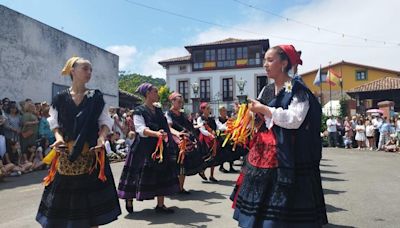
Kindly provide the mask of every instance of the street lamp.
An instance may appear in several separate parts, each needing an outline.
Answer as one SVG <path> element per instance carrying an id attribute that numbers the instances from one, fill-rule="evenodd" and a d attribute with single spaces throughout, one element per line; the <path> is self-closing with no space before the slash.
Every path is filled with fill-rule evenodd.
<path id="1" fill-rule="evenodd" d="M 246 83 L 247 83 L 247 81 L 242 79 L 241 77 L 240 79 L 236 81 L 236 83 L 239 89 L 241 95 L 243 95 L 243 91 Z"/>
<path id="2" fill-rule="evenodd" d="M 247 95 L 243 95 L 244 88 L 246 83 L 247 83 L 247 81 L 242 79 L 241 77 L 240 79 L 236 81 L 236 83 L 239 89 L 240 93 L 241 94 L 237 96 L 239 101 L 239 103 L 246 103 L 247 101 Z"/>
<path id="3" fill-rule="evenodd" d="M 199 84 L 196 82 L 195 82 L 191 84 L 192 90 L 193 88 L 193 92 L 194 94 L 196 98 L 199 90 Z"/>

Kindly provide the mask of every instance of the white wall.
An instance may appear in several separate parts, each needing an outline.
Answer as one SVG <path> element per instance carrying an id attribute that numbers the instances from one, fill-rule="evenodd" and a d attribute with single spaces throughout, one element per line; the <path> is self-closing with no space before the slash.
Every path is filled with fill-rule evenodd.
<path id="1" fill-rule="evenodd" d="M 67 59 L 75 55 L 89 59 L 93 65 L 93 69 L 92 78 L 88 85 L 89 88 L 93 88 L 100 89 L 105 95 L 105 99 L 108 105 L 118 106 L 118 56 L 97 47 L 65 33 L 5 7 L 0 4 L 0 98 L 8 97 L 12 100 L 18 101 L 30 98 L 35 102 L 45 101 L 50 102 L 52 98 L 52 83 L 70 86 L 71 82 L 70 77 L 62 77 L 60 73 L 63 66 Z"/>
<path id="2" fill-rule="evenodd" d="M 196 82 L 200 84 L 200 79 L 210 79 L 210 90 L 211 100 L 213 100 L 217 97 L 215 96 L 219 91 L 221 94 L 220 100 L 217 104 L 213 104 L 212 108 L 214 113 L 217 111 L 218 105 L 224 105 L 230 110 L 233 108 L 229 105 L 233 102 L 222 102 L 222 78 L 233 78 L 234 90 L 233 95 L 235 100 L 237 95 L 240 95 L 240 92 L 236 84 L 236 80 L 242 79 L 247 81 L 244 90 L 243 95 L 248 95 L 248 98 L 253 98 L 257 97 L 256 78 L 258 76 L 265 75 L 265 69 L 262 67 L 252 68 L 232 69 L 220 70 L 198 71 L 183 73 L 179 73 L 177 70 L 179 65 L 170 65 L 167 71 L 167 85 L 171 91 L 178 91 L 178 81 L 185 80 L 189 81 L 189 98 L 193 98 L 194 96 L 191 86 L 192 83 Z M 189 100 L 189 104 L 185 104 L 185 109 L 192 111 L 192 105 Z"/>

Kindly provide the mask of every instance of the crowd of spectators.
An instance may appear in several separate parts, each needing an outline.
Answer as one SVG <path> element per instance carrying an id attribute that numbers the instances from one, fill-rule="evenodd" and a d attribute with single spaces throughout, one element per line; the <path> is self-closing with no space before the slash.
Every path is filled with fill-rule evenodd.
<path id="1" fill-rule="evenodd" d="M 327 130 L 324 134 L 328 139 L 328 143 L 330 147 L 356 148 L 359 150 L 367 149 L 371 150 L 391 152 L 400 152 L 400 116 L 394 116 L 390 118 L 384 117 L 379 113 L 374 113 L 368 116 L 356 115 L 349 117 L 341 118 L 332 116 L 327 119 L 326 124 Z"/>
<path id="2" fill-rule="evenodd" d="M 55 141 L 54 135 L 50 128 L 48 121 L 50 106 L 47 102 L 35 103 L 30 99 L 19 102 L 13 101 L 8 98 L 4 98 L 0 100 L 0 179 L 6 176 L 17 176 L 37 170 L 45 169 L 48 167 L 41 160 L 49 153 L 51 144 Z M 111 117 L 114 121 L 114 123 L 105 145 L 107 155 L 111 161 L 120 161 L 124 160 L 135 138 L 135 134 L 133 120 L 133 111 L 123 108 L 118 108 L 110 107 L 109 112 Z"/>

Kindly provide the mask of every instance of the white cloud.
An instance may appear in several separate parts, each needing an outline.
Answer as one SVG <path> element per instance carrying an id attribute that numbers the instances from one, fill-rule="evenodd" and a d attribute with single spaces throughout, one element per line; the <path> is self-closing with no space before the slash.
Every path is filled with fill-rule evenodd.
<path id="1" fill-rule="evenodd" d="M 330 62 L 334 63 L 343 60 L 352 62 L 397 70 L 400 70 L 397 58 L 400 49 L 400 45 L 386 44 L 349 38 L 338 34 L 328 33 L 293 22 L 282 20 L 266 14 L 263 20 L 259 14 L 253 18 L 236 25 L 240 29 L 213 27 L 192 37 L 192 43 L 201 43 L 219 40 L 229 37 L 250 39 L 255 38 L 269 38 L 271 46 L 286 43 L 290 43 L 303 52 L 302 57 L 304 64 L 299 70 L 303 72 L 317 68 L 320 64 L 326 65 Z M 327 0 L 319 1 L 315 0 L 305 5 L 297 5 L 283 12 L 284 16 L 306 23 L 342 33 L 360 36 L 379 40 L 392 41 L 400 43 L 400 30 L 395 29 L 397 16 L 400 5 L 400 1 L 388 1 L 384 3 L 372 0 L 359 0 L 347 1 Z M 305 41 L 314 41 L 328 44 L 313 44 Z M 240 30 L 253 31 L 258 34 L 251 34 Z"/>
<path id="2" fill-rule="evenodd" d="M 140 73 L 147 75 L 151 75 L 155 77 L 165 78 L 166 72 L 166 71 L 162 66 L 158 64 L 159 61 L 171 58 L 179 57 L 184 56 L 189 54 L 185 48 L 183 47 L 171 47 L 169 48 L 164 48 L 157 51 L 153 54 L 144 59 L 143 63 L 141 63 Z"/>
<path id="3" fill-rule="evenodd" d="M 119 70 L 130 70 L 133 68 L 132 64 L 133 66 L 135 56 L 137 53 L 137 49 L 135 46 L 123 45 L 113 45 L 115 46 L 110 46 L 106 48 L 106 50 L 119 56 Z"/>
<path id="4" fill-rule="evenodd" d="M 187 55 L 188 53 L 183 46 L 221 40 L 229 37 L 247 39 L 269 38 L 271 46 L 290 43 L 294 45 L 297 49 L 302 50 L 302 57 L 304 64 L 299 69 L 300 73 L 318 68 L 320 64 L 324 66 L 330 62 L 335 63 L 343 60 L 351 62 L 396 70 L 400 70 L 398 62 L 398 56 L 400 52 L 400 45 L 386 44 L 349 38 L 345 35 L 328 33 L 293 22 L 280 19 L 270 15 L 243 8 L 242 14 L 248 14 L 242 22 L 231 28 L 212 27 L 205 31 L 194 32 L 195 36 L 182 38 L 186 43 L 181 46 L 161 49 L 150 55 L 143 57 L 138 68 L 140 73 L 165 78 L 166 71 L 157 63 L 161 60 Z M 341 33 L 374 39 L 400 43 L 400 30 L 396 28 L 400 1 L 394 1 L 354 0 L 350 1 L 326 0 L 313 0 L 307 3 L 302 0 L 298 0 L 299 4 L 287 9 L 281 14 L 286 17 L 309 24 Z M 320 42 L 325 44 L 315 44 L 304 41 Z M 252 31 L 250 33 L 241 30 Z"/>

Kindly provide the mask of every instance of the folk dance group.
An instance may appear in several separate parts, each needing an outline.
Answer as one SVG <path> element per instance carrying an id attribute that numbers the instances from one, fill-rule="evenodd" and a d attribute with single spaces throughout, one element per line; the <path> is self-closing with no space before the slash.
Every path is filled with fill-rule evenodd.
<path id="1" fill-rule="evenodd" d="M 155 213 L 171 214 L 175 212 L 164 204 L 165 196 L 180 193 L 188 193 L 184 188 L 185 177 L 198 174 L 205 180 L 218 181 L 214 176 L 214 167 L 244 157 L 243 166 L 231 196 L 234 219 L 238 221 L 239 227 L 321 227 L 327 220 L 319 166 L 321 158 L 321 140 L 319 135 L 321 122 L 321 106 L 299 76 L 289 77 L 288 71 L 297 70 L 297 65 L 302 63 L 300 55 L 292 45 L 281 45 L 270 48 L 266 53 L 264 66 L 268 77 L 274 80 L 274 84 L 265 86 L 256 100 L 249 100 L 249 104 L 244 106 L 251 112 L 242 118 L 254 121 L 255 127 L 243 142 L 237 143 L 233 137 L 228 141 L 232 128 L 232 119 L 228 120 L 224 111 L 217 120 L 211 116 L 210 106 L 203 102 L 200 107 L 201 116 L 194 125 L 181 110 L 183 106 L 183 97 L 177 93 L 172 93 L 169 98 L 173 106 L 165 113 L 153 104 L 159 100 L 157 88 L 146 82 L 138 87 L 137 92 L 144 97 L 144 103 L 134 109 L 134 122 L 137 135 L 126 161 L 116 190 L 111 169 L 104 151 L 104 141 L 112 125 L 112 120 L 108 115 L 102 93 L 98 90 L 87 89 L 86 84 L 91 78 L 92 66 L 88 60 L 78 57 L 73 57 L 66 62 L 61 75 L 71 76 L 72 86 L 54 97 L 50 113 L 49 123 L 56 137 L 53 149 L 45 159 L 51 165 L 48 175 L 44 180 L 45 187 L 36 218 L 42 227 L 73 228 L 82 227 L 96 227 L 115 221 L 121 213 L 119 198 L 125 200 L 125 207 L 129 214 L 134 212 L 133 198 L 139 201 L 157 199 Z M 241 124 L 249 128 L 249 122 L 239 120 L 235 122 Z M 210 168 L 209 179 L 205 174 L 206 168 Z"/>

